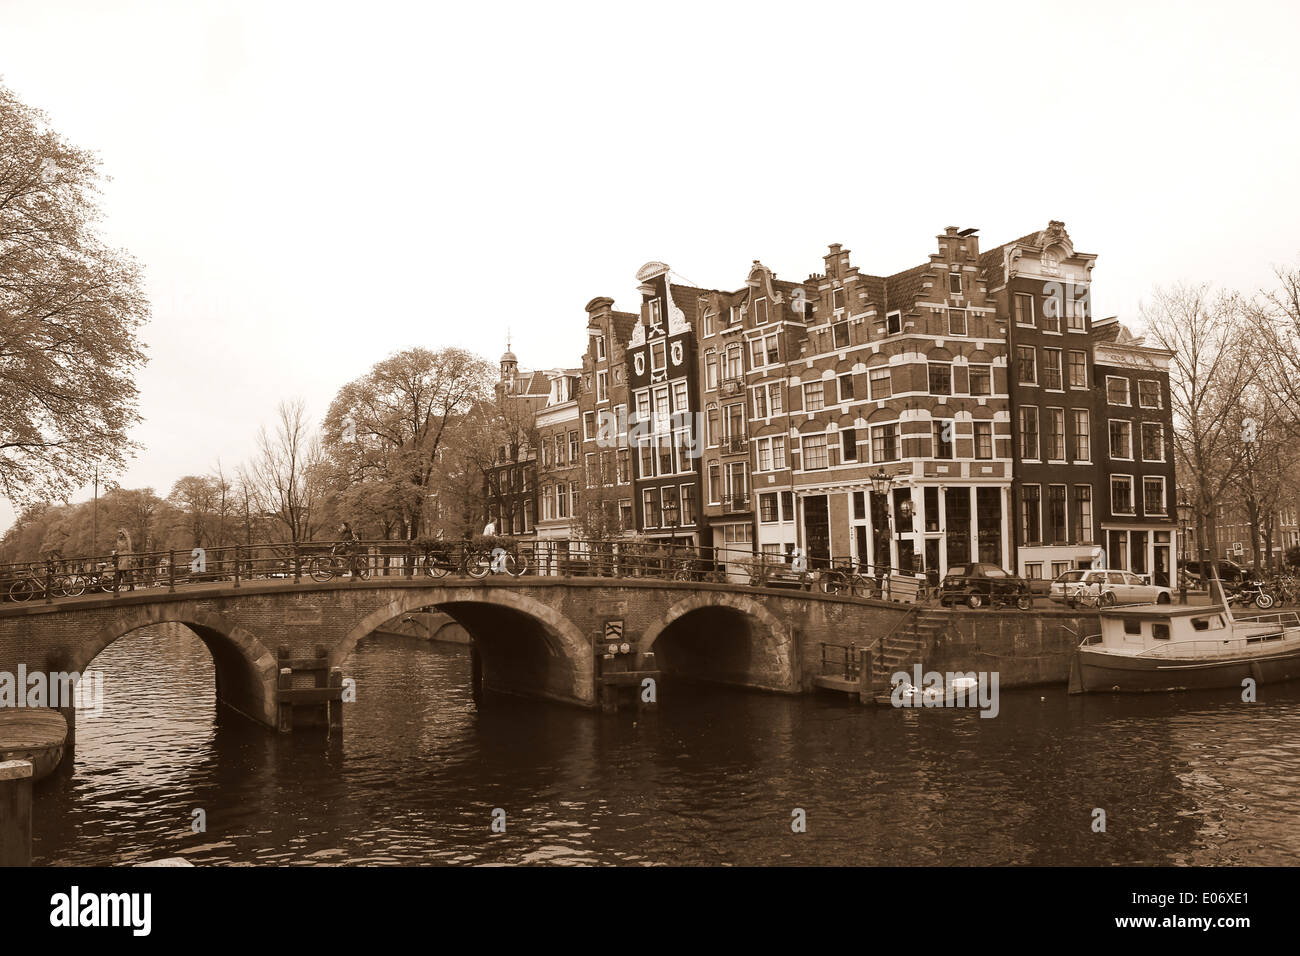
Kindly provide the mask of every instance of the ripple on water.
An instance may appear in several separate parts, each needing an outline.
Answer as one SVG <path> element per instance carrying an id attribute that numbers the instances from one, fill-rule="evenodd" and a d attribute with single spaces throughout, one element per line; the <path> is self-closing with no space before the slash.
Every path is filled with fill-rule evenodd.
<path id="1" fill-rule="evenodd" d="M 998 719 L 948 711 L 908 712 L 850 707 L 829 700 L 709 690 L 663 682 L 660 708 L 630 720 L 506 698 L 477 709 L 469 693 L 468 650 L 389 637 L 361 641 L 345 668 L 360 690 L 338 747 L 309 736 L 283 738 L 216 711 L 211 660 L 200 641 L 179 625 L 144 629 L 105 649 L 93 666 L 105 674 L 105 714 L 78 724 L 75 774 L 40 786 L 34 850 L 40 863 L 105 864 L 180 855 L 200 864 L 700 864 L 1141 864 L 1290 863 L 1300 851 L 1295 781 L 1300 778 L 1300 684 L 1268 689 L 1259 705 L 1241 705 L 1231 694 L 1068 698 L 1063 688 L 1003 693 Z M 794 808 L 806 810 L 809 830 L 795 836 L 790 827 Z M 490 832 L 492 809 L 506 810 L 506 834 Z M 1092 811 L 1107 811 L 1107 833 L 1091 832 Z M 190 829 L 196 808 L 206 812 L 206 833 Z"/>

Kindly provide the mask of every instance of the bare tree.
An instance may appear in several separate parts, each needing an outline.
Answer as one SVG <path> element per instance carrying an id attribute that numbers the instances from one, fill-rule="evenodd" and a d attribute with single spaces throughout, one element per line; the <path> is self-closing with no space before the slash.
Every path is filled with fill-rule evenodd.
<path id="1" fill-rule="evenodd" d="M 273 434 L 263 427 L 259 433 L 257 454 L 248 468 L 246 511 L 249 505 L 280 522 L 293 542 L 310 541 L 314 532 L 313 513 L 321 495 L 323 454 L 320 440 L 309 424 L 304 402 L 300 399 L 280 403 L 278 410 L 278 421 Z M 252 515 L 246 515 L 250 539 Z"/>
<path id="2" fill-rule="evenodd" d="M 1157 288 L 1150 301 L 1140 307 L 1151 343 L 1172 352 L 1170 385 L 1176 454 L 1187 470 L 1184 483 L 1197 519 L 1198 537 L 1217 576 L 1217 515 L 1228 491 L 1240 475 L 1243 463 L 1260 430 L 1273 424 L 1271 418 L 1257 421 L 1247 413 L 1249 395 L 1261 377 L 1260 354 L 1248 344 L 1248 308 L 1235 294 L 1213 291 L 1207 284 Z M 1275 410 L 1263 407 L 1261 414 L 1271 416 Z"/>

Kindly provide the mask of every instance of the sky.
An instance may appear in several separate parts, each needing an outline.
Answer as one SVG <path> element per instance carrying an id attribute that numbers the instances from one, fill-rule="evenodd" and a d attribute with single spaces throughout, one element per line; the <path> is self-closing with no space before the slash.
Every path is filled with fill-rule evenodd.
<path id="1" fill-rule="evenodd" d="M 0 80 L 75 144 L 98 152 L 106 175 L 103 234 L 142 262 L 154 313 L 143 334 L 151 361 L 138 380 L 143 421 L 132 434 L 144 447 L 120 483 L 167 494 L 176 478 L 246 461 L 281 399 L 302 398 L 318 420 L 339 388 L 395 350 L 464 346 L 496 362 L 509 336 L 524 368 L 575 366 L 585 346 L 585 302 L 604 294 L 634 309 L 639 266 L 657 259 L 697 286 L 739 288 L 755 258 L 792 281 L 821 270 L 827 244 L 842 243 L 865 273 L 890 274 L 926 261 L 945 226 L 977 227 L 986 249 L 1063 219 L 1078 251 L 1094 253 L 1093 314 L 1132 320 L 1153 286 L 1200 280 L 1249 291 L 1268 285 L 1275 265 L 1300 263 L 1300 191 L 1297 187 L 1300 3 L 707 3 L 287 3 L 0 0 Z M 12 523 L 13 509 L 0 498 L 0 530 Z"/>

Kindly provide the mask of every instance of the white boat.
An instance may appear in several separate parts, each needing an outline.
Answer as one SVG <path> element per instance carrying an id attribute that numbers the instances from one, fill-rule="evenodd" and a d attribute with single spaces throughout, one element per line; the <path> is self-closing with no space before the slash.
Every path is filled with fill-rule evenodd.
<path id="1" fill-rule="evenodd" d="M 1217 606 L 1146 605 L 1100 609 L 1101 633 L 1084 638 L 1071 661 L 1069 693 L 1142 692 L 1238 687 L 1249 677 L 1259 684 L 1280 682 L 1300 677 L 1300 615 L 1293 611 L 1234 616 L 1225 602 Z"/>

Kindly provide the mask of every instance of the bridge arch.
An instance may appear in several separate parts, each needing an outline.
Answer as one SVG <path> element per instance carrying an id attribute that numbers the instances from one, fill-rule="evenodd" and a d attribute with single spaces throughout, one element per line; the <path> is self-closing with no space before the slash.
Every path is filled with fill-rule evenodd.
<path id="1" fill-rule="evenodd" d="M 420 608 L 433 607 L 452 618 L 470 634 L 483 664 L 484 685 L 490 689 L 521 693 L 589 706 L 595 704 L 593 645 L 570 620 L 550 606 L 512 588 L 476 587 L 396 588 L 385 603 L 362 618 L 329 651 L 330 666 L 340 666 L 359 641 L 386 622 Z"/>
<path id="2" fill-rule="evenodd" d="M 760 601 L 749 595 L 710 590 L 679 600 L 645 633 L 642 642 L 644 650 L 655 652 L 657 665 L 666 673 L 785 692 L 798 692 L 799 686 L 793 642 L 789 629 Z"/>
<path id="3" fill-rule="evenodd" d="M 216 695 L 219 702 L 255 721 L 273 726 L 276 722 L 276 658 L 255 634 L 222 616 L 190 605 L 172 603 L 122 607 L 85 640 L 76 643 L 70 651 L 69 670 L 85 672 L 97 655 L 116 641 L 144 627 L 171 623 L 184 625 L 201 640 L 212 656 L 216 678 Z"/>

